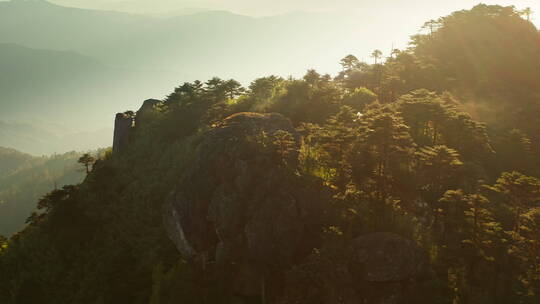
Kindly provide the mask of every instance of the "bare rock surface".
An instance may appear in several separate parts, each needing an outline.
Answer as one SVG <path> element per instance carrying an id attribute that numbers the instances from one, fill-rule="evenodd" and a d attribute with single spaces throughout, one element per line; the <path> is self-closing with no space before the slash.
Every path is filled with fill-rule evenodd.
<path id="1" fill-rule="evenodd" d="M 115 123 L 113 141 L 113 153 L 119 153 L 125 150 L 125 149 L 129 143 L 129 137 L 131 133 L 134 121 L 133 115 L 129 113 L 118 113 L 115 118 Z"/>

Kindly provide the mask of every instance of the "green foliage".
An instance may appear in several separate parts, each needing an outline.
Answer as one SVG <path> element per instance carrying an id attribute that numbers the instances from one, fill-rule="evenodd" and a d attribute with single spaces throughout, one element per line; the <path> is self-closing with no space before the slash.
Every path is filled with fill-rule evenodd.
<path id="1" fill-rule="evenodd" d="M 435 23 L 437 28 L 432 34 L 414 37 L 413 42 L 416 47 L 415 52 L 423 64 L 434 64 L 437 68 L 437 81 L 444 87 L 455 86 L 472 88 L 482 94 L 487 94 L 500 97 L 509 94 L 508 90 L 515 92 L 522 89 L 529 90 L 537 85 L 532 83 L 539 74 L 534 68 L 538 63 L 537 58 L 531 55 L 539 50 L 537 44 L 530 44 L 528 39 L 539 40 L 538 32 L 531 23 L 521 18 L 519 14 L 513 7 L 492 6 L 480 4 L 469 11 L 458 11 L 449 16 L 440 19 Z M 510 73 L 503 77 L 501 73 Z M 512 34 L 519 33 L 519 37 Z M 455 56 L 462 53 L 464 56 Z M 477 39 L 482 36 L 482 40 Z"/>
<path id="2" fill-rule="evenodd" d="M 460 156 L 458 152 L 443 145 L 431 147 L 421 147 L 417 153 L 418 161 L 418 171 L 423 173 L 423 190 L 429 194 L 425 197 L 426 200 L 431 201 L 435 200 L 441 196 L 445 190 L 455 188 L 460 184 L 455 179 L 459 177 L 458 172 L 462 167 L 464 163 L 460 161 Z"/>
<path id="3" fill-rule="evenodd" d="M 518 172 L 515 171 L 511 172 L 504 172 L 498 180 L 495 185 L 488 188 L 502 195 L 506 201 L 509 207 L 515 210 L 515 228 L 516 233 L 519 233 L 521 223 L 520 223 L 523 210 L 525 210 L 531 207 L 536 203 L 540 201 L 540 181 L 538 178 L 526 176 Z"/>
<path id="4" fill-rule="evenodd" d="M 496 138 L 494 145 L 495 145 L 499 160 L 499 171 L 509 171 L 516 170 L 528 174 L 534 173 L 534 158 L 532 146 L 532 143 L 528 135 L 519 129 L 512 129 L 507 132 L 501 132 L 502 134 Z"/>
<path id="5" fill-rule="evenodd" d="M 352 92 L 348 92 L 343 98 L 343 104 L 351 107 L 357 111 L 362 111 L 368 105 L 372 103 L 377 99 L 377 95 L 368 89 L 366 88 L 355 88 Z"/>
<path id="6" fill-rule="evenodd" d="M 265 110 L 269 112 L 278 112 L 290 118 L 295 125 L 305 122 L 310 123 L 324 123 L 328 118 L 339 110 L 341 99 L 341 89 L 332 81 L 328 75 L 320 75 L 312 70 L 305 75 L 303 80 L 289 80 L 286 84 L 285 89 L 282 94 L 273 101 Z"/>

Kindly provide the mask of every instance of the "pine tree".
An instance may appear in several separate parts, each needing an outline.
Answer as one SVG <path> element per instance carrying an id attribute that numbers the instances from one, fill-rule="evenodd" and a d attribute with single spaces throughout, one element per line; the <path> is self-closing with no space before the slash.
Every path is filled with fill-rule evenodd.
<path id="1" fill-rule="evenodd" d="M 508 204 L 514 211 L 514 232 L 519 235 L 520 231 L 522 214 L 532 207 L 534 203 L 540 201 L 540 180 L 534 177 L 526 176 L 518 172 L 514 171 L 512 172 L 504 172 L 496 182 L 495 185 L 488 188 L 494 191 L 501 194 L 505 199 Z"/>
<path id="2" fill-rule="evenodd" d="M 405 185 L 409 180 L 406 175 L 411 172 L 411 168 L 415 145 L 408 132 L 409 128 L 395 112 L 388 108 L 380 106 L 374 106 L 361 118 L 360 137 L 356 140 L 349 156 L 352 178 L 356 185 L 371 195 L 376 209 L 376 217 L 381 218 L 388 207 L 394 204 L 393 196 L 399 197 L 406 187 Z"/>
<path id="3" fill-rule="evenodd" d="M 90 168 L 96 161 L 95 157 L 91 156 L 91 155 L 87 153 L 83 155 L 78 159 L 78 163 L 82 164 L 85 168 L 86 172 L 86 174 L 89 174 L 91 170 L 90 169 Z"/>

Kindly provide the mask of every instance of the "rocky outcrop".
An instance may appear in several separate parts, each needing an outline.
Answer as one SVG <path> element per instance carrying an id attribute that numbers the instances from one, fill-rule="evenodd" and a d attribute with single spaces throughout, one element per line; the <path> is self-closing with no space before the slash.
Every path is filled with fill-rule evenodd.
<path id="1" fill-rule="evenodd" d="M 132 130 L 134 121 L 133 114 L 134 113 L 127 112 L 123 113 L 118 113 L 115 118 L 114 134 L 113 139 L 113 153 L 117 154 L 125 150 L 129 142 L 129 138 Z"/>
<path id="2" fill-rule="evenodd" d="M 136 113 L 135 120 L 134 120 L 136 128 L 137 127 L 144 125 L 146 121 L 152 121 L 153 119 L 154 109 L 155 111 L 158 106 L 158 105 L 162 103 L 162 101 L 155 99 L 149 99 L 144 101 L 142 106 L 141 107 Z"/>
<path id="3" fill-rule="evenodd" d="M 325 287 L 321 289 L 321 297 L 330 299 L 333 304 L 340 290 L 345 290 L 346 303 L 365 303 L 380 304 L 409 303 L 408 290 L 416 288 L 429 271 L 427 258 L 424 252 L 412 241 L 391 233 L 375 233 L 359 237 L 348 243 L 340 245 L 342 254 L 339 261 L 330 260 L 321 264 L 321 260 L 309 261 L 314 248 L 319 248 L 324 217 L 329 215 L 325 207 L 332 201 L 332 193 L 324 185 L 297 175 L 295 170 L 298 162 L 298 135 L 288 119 L 279 114 L 240 113 L 229 117 L 204 134 L 197 144 L 196 157 L 164 204 L 163 211 L 164 222 L 169 236 L 184 257 L 202 265 L 212 265 L 225 284 L 224 288 L 244 296 L 259 296 L 264 293 L 261 289 L 261 282 L 267 284 L 269 289 L 280 285 L 284 294 L 288 292 L 280 279 L 287 275 L 292 266 L 307 262 L 311 271 L 320 272 Z M 292 140 L 291 152 L 277 157 L 269 146 L 276 141 L 275 134 L 289 133 Z M 335 263 L 336 267 L 328 267 L 326 263 Z"/>
<path id="4" fill-rule="evenodd" d="M 148 121 L 152 121 L 156 109 L 162 101 L 155 99 L 149 99 L 144 101 L 142 106 L 136 113 L 129 111 L 122 113 L 118 113 L 115 118 L 115 122 L 113 142 L 113 153 L 117 154 L 125 150 L 129 143 L 129 139 L 135 128 L 142 126 Z"/>
<path id="5" fill-rule="evenodd" d="M 239 113 L 227 118 L 205 134 L 197 148 L 197 157 L 165 204 L 164 209 L 164 219 L 168 234 L 184 257 L 191 259 L 200 258 L 214 262 L 219 271 L 226 274 L 236 292 L 247 295 L 259 293 L 255 290 L 261 277 L 293 264 L 296 260 L 307 254 L 318 240 L 323 206 L 330 200 L 330 193 L 320 184 L 314 184 L 298 177 L 295 173 L 298 156 L 297 150 L 298 136 L 290 121 L 280 114 Z M 272 137 L 279 132 L 287 132 L 294 141 L 290 153 L 276 156 L 268 146 L 272 144 Z"/>

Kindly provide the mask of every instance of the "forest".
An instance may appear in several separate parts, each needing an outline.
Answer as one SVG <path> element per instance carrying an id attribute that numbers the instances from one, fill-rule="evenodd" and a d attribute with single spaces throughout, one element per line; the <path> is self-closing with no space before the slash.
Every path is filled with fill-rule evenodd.
<path id="1" fill-rule="evenodd" d="M 494 5 L 480 5 L 426 23 L 423 33 L 412 36 L 409 48 L 385 53 L 375 50 L 369 63 L 348 54 L 341 61 L 342 70 L 336 77 L 310 70 L 301 79 L 270 76 L 255 79 L 246 87 L 236 80 L 217 79 L 182 83 L 165 100 L 147 100 L 139 110 L 117 114 L 114 149 L 87 161 L 87 175 L 82 183 L 59 187 L 36 201 L 36 211 L 28 219 L 26 228 L 10 237 L 0 237 L 0 303 L 157 304 L 190 303 L 316 304 L 361 303 L 466 303 L 540 303 L 540 32 L 530 21 L 530 12 Z"/>
<path id="2" fill-rule="evenodd" d="M 44 194 L 56 188 L 60 188 L 65 185 L 77 183 L 81 182 L 84 176 L 80 166 L 77 161 L 81 154 L 76 152 L 71 152 L 59 155 L 54 155 L 47 157 L 35 157 L 15 150 L 0 147 L 0 235 L 9 236 L 24 228 L 26 219 L 35 210 L 37 201 Z"/>

